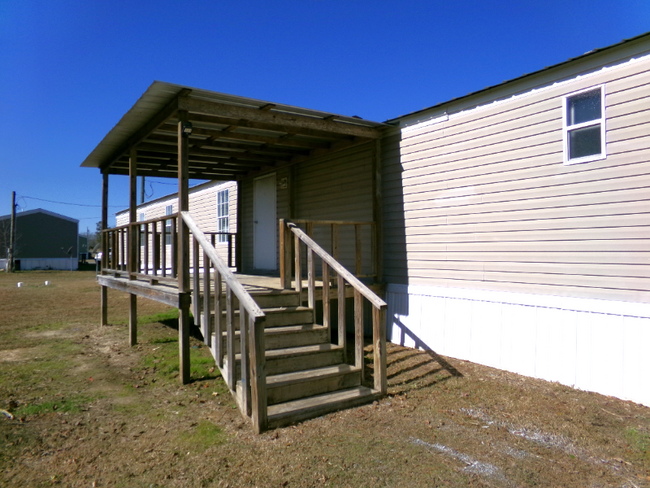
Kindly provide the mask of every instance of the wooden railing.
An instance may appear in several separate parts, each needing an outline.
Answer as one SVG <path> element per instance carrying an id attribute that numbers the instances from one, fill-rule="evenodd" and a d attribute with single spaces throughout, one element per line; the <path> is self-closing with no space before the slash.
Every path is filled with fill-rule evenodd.
<path id="1" fill-rule="evenodd" d="M 152 282 L 176 282 L 178 275 L 178 239 L 178 213 L 161 217 L 132 223 L 104 230 L 105 235 L 108 240 L 109 256 L 102 258 L 102 272 L 128 272 L 131 279 L 146 279 Z M 205 232 L 214 248 L 220 236 L 226 236 L 227 247 L 227 265 L 236 269 L 235 248 L 235 233 L 211 232 Z M 131 261 L 128 245 L 129 228 L 135 230 L 136 239 L 134 253 L 136 264 L 133 269 L 128 266 Z"/>
<path id="2" fill-rule="evenodd" d="M 353 252 L 354 256 L 353 268 L 355 276 L 362 278 L 377 277 L 377 247 L 376 224 L 372 221 L 350 221 L 293 219 L 292 223 L 302 228 L 310 238 L 314 240 L 314 232 L 324 231 L 329 234 L 331 255 L 338 263 L 343 261 L 342 254 L 351 254 L 343 248 L 341 235 L 348 228 L 352 228 L 354 248 Z M 365 263 L 363 258 L 364 254 L 369 255 L 369 259 Z"/>
<path id="3" fill-rule="evenodd" d="M 200 326 L 206 344 L 212 348 L 219 367 L 223 372 L 225 355 L 227 362 L 225 380 L 238 402 L 240 408 L 244 414 L 251 417 L 255 429 L 258 433 L 267 429 L 267 401 L 266 388 L 264 328 L 265 314 L 233 274 L 204 233 L 198 227 L 188 212 L 180 212 L 181 217 L 191 232 L 192 240 L 194 276 L 193 295 L 195 322 Z M 240 376 L 236 378 L 235 355 L 235 339 L 236 331 L 234 299 L 237 298 L 239 305 L 240 356 Z M 237 381 L 241 384 L 241 396 L 237 396 Z M 213 311 L 215 319 L 213 329 L 210 318 Z M 222 340 L 224 329 L 226 333 L 226 343 Z M 211 338 L 214 331 L 215 343 L 211 344 Z M 203 292 L 201 297 L 201 278 Z M 225 298 L 225 316 L 224 311 L 224 296 Z"/>
<path id="4" fill-rule="evenodd" d="M 301 242 L 306 247 L 307 267 L 307 300 L 309 307 L 314 307 L 316 299 L 316 276 L 315 255 L 322 259 L 322 276 L 323 324 L 329 329 L 331 325 L 330 298 L 330 271 L 334 271 L 338 277 L 336 281 L 338 309 L 338 344 L 345 351 L 347 346 L 345 301 L 347 284 L 353 288 L 354 304 L 354 366 L 360 369 L 363 383 L 364 367 L 364 299 L 370 303 L 372 309 L 374 388 L 383 395 L 387 393 L 386 350 L 386 303 L 313 240 L 310 236 L 293 222 L 280 219 L 280 228 L 281 280 L 285 288 L 291 288 L 291 257 L 293 248 L 294 262 L 294 287 L 302 299 L 303 281 L 301 266 Z M 291 245 L 293 235 L 293 246 Z"/>

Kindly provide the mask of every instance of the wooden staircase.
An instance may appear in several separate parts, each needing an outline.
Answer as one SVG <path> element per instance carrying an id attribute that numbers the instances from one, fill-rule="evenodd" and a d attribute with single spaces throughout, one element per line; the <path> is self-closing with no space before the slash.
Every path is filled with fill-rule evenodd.
<path id="1" fill-rule="evenodd" d="M 371 274 L 362 275 L 362 226 L 370 226 L 372 234 L 376 229 L 374 222 L 302 221 L 308 232 L 301 230 L 296 223 L 279 219 L 280 288 L 245 286 L 230 268 L 231 259 L 225 262 L 214 247 L 215 233 L 209 239 L 187 211 L 178 214 L 104 230 L 102 243 L 104 255 L 98 280 L 102 286 L 102 324 L 107 323 L 107 287 L 130 293 L 129 332 L 131 346 L 137 342 L 137 310 L 135 296 L 142 296 L 179 308 L 179 378 L 184 384 L 190 382 L 190 309 L 217 364 L 243 415 L 250 419 L 256 432 L 319 416 L 326 413 L 369 402 L 387 393 L 386 354 L 386 303 L 367 285 L 359 279 L 378 276 Z M 355 276 L 311 238 L 314 224 L 331 228 L 333 255 L 339 252 L 339 227 L 350 226 L 354 229 Z M 366 322 L 372 323 L 373 375 L 372 388 L 364 386 L 364 331 Z M 348 299 L 353 299 L 352 310 L 354 333 L 348 352 L 346 330 L 348 326 L 346 308 Z M 317 301 L 322 303 L 322 324 L 316 324 L 314 311 Z M 331 342 L 331 325 L 335 322 L 339 324 L 336 343 Z M 316 287 L 317 263 L 320 268 L 321 287 Z M 364 308 L 371 310 L 371 317 L 364 318 Z M 171 243 L 171 252 L 167 250 L 167 235 Z M 307 269 L 303 274 L 303 251 Z M 166 230 L 171 223 L 170 235 Z"/>
<path id="2" fill-rule="evenodd" d="M 328 327 L 315 323 L 314 309 L 300 305 L 300 293 L 292 290 L 283 290 L 272 293 L 253 293 L 252 297 L 266 315 L 264 333 L 266 376 L 266 403 L 268 407 L 268 428 L 275 428 L 343 409 L 373 401 L 379 396 L 376 391 L 362 385 L 362 368 L 347 363 L 345 345 L 333 344 L 330 339 L 331 333 Z M 238 327 L 233 339 L 235 378 L 241 378 L 241 359 L 240 332 Z M 243 393 L 241 380 L 237 380 L 234 392 L 241 409 Z M 227 379 L 231 365 L 225 355 L 221 360 L 223 376 Z M 216 334 L 211 331 L 211 350 L 218 365 L 217 349 L 213 346 L 217 343 Z M 214 330 L 214 317 L 213 313 L 210 330 Z M 227 341 L 227 333 L 223 331 L 222 340 Z"/>

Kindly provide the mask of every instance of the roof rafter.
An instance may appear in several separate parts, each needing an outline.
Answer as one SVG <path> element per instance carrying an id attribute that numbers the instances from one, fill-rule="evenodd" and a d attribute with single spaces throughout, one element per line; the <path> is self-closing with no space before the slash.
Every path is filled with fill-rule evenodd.
<path id="1" fill-rule="evenodd" d="M 198 114 L 211 115 L 238 120 L 244 120 L 269 124 L 281 130 L 286 129 L 287 132 L 312 130 L 324 132 L 328 134 L 336 134 L 373 139 L 380 138 L 380 131 L 374 128 L 336 120 L 327 120 L 320 118 L 275 111 L 274 109 L 264 110 L 200 99 L 185 97 L 178 100 L 178 109 L 187 111 L 191 114 Z"/>
<path id="2" fill-rule="evenodd" d="M 184 88 L 161 110 L 143 126 L 132 135 L 108 158 L 104 162 L 100 167 L 103 170 L 108 167 L 118 158 L 129 151 L 132 147 L 136 145 L 149 135 L 151 132 L 164 123 L 178 111 L 179 100 L 185 98 L 191 93 L 191 89 Z"/>

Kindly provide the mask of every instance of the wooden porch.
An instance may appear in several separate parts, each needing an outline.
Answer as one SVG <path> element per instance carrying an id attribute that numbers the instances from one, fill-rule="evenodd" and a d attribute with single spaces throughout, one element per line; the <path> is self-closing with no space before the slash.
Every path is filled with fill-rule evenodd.
<path id="1" fill-rule="evenodd" d="M 119 245 L 121 228 L 104 231 L 104 239 L 117 244 L 102 263 L 98 281 L 103 288 L 114 288 L 132 296 L 129 329 L 130 344 L 135 346 L 137 338 L 137 296 L 152 299 L 180 309 L 182 315 L 179 326 L 181 377 L 186 383 L 189 379 L 189 346 L 189 316 L 183 320 L 183 312 L 190 310 L 211 352 L 243 415 L 250 417 L 257 432 L 372 401 L 386 393 L 385 303 L 379 298 L 383 288 L 378 284 L 365 285 L 327 253 L 293 222 L 280 221 L 282 264 L 280 277 L 234 273 L 219 256 L 208 238 L 196 225 L 187 212 L 179 216 L 188 224 L 193 244 L 189 268 L 168 267 L 163 259 L 154 264 L 157 259 Z M 372 311 L 374 355 L 372 389 L 364 385 L 364 300 L 370 304 Z M 348 337 L 346 307 L 347 299 L 351 299 L 355 335 Z M 184 273 L 191 286 L 185 293 L 179 283 L 179 275 Z M 152 254 L 160 256 L 166 239 L 151 239 L 159 249 Z M 149 232 L 138 222 L 140 236 L 132 241 L 137 244 Z M 355 261 L 362 270 L 361 246 L 355 246 L 359 252 Z M 303 273 L 301 256 L 305 256 L 307 273 Z M 317 302 L 323 306 L 317 317 Z M 317 278 L 316 265 L 318 259 L 320 272 Z M 311 230 L 314 223 L 307 223 L 306 227 Z M 179 237 L 173 234 L 172 243 Z"/>
<path id="2" fill-rule="evenodd" d="M 251 419 L 256 432 L 370 401 L 386 393 L 385 304 L 381 298 L 381 231 L 380 138 L 384 126 L 371 121 L 163 83 L 155 81 L 81 165 L 100 169 L 102 174 L 102 264 L 98 279 L 102 300 L 102 324 L 107 323 L 107 287 L 130 293 L 130 344 L 136 344 L 137 296 L 158 301 L 179 308 L 180 380 L 189 382 L 189 329 L 191 312 L 244 416 Z M 363 171 L 367 184 L 359 220 L 328 220 L 300 219 L 296 198 L 295 170 L 303 164 L 360 148 L 368 155 Z M 241 275 L 243 243 L 249 246 L 254 218 L 247 213 L 248 233 L 242 232 L 243 213 L 242 184 L 281 170 L 287 174 L 273 191 L 285 188 L 286 201 L 274 237 L 256 240 L 254 251 L 279 256 L 279 277 Z M 238 182 L 236 230 L 217 240 L 228 240 L 227 257 L 216 251 L 214 229 L 201 229 L 190 213 L 187 184 L 190 178 Z M 173 215 L 137 222 L 137 176 L 178 178 L 178 210 Z M 129 223 L 109 230 L 108 226 L 108 175 L 129 175 Z M 373 387 L 364 386 L 364 322 L 372 323 L 373 359 Z M 334 217 L 348 216 L 345 203 Z M 317 211 L 326 218 L 330 214 L 326 204 Z M 348 345 L 347 326 L 355 332 Z M 323 306 L 317 317 L 317 304 Z"/>

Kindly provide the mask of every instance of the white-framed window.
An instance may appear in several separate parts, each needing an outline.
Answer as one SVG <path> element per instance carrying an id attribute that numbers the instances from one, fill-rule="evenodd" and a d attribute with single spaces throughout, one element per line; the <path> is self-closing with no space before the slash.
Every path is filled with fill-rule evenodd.
<path id="1" fill-rule="evenodd" d="M 172 221 L 170 220 L 165 220 L 165 244 L 167 245 L 171 245 L 171 241 L 172 235 L 171 237 L 172 227 Z M 165 215 L 168 216 L 173 214 L 173 205 L 168 205 L 167 207 L 166 205 Z"/>
<path id="2" fill-rule="evenodd" d="M 606 158 L 605 129 L 605 87 L 602 85 L 566 95 L 563 102 L 564 114 L 563 118 L 564 122 L 563 130 L 564 134 L 564 164 L 574 164 L 598 160 Z"/>
<path id="3" fill-rule="evenodd" d="M 229 197 L 229 193 L 228 189 L 218 191 L 217 196 L 217 232 L 229 232 L 229 210 L 228 205 Z M 217 242 L 222 243 L 228 242 L 228 236 L 224 234 L 219 234 L 217 237 Z"/>

